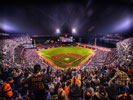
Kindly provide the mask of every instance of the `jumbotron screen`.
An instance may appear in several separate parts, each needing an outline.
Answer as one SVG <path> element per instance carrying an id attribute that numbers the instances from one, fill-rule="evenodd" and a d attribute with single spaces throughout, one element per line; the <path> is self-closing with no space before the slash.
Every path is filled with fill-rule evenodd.
<path id="1" fill-rule="evenodd" d="M 62 42 L 73 42 L 73 36 L 68 36 L 66 37 L 63 36 L 59 37 L 59 40 Z"/>

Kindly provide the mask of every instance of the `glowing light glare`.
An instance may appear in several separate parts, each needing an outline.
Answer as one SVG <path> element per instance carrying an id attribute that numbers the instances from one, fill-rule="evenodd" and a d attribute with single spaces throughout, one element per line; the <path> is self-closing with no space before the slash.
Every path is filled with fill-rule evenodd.
<path id="1" fill-rule="evenodd" d="M 60 33 L 60 29 L 56 29 L 56 33 Z"/>
<path id="2" fill-rule="evenodd" d="M 76 33 L 76 29 L 74 27 L 72 30 L 72 33 Z"/>
<path id="3" fill-rule="evenodd" d="M 130 28 L 132 20 L 131 22 L 131 19 L 127 19 L 123 21 L 124 22 L 118 23 L 120 24 L 116 26 L 115 30 L 117 31 L 121 30 L 125 30 L 129 28 Z"/>
<path id="4" fill-rule="evenodd" d="M 13 28 L 11 26 L 7 25 L 3 25 L 3 29 L 7 30 L 11 30 Z"/>
<path id="5" fill-rule="evenodd" d="M 16 29 L 11 25 L 7 24 L 6 24 L 0 24 L 0 28 L 1 28 L 6 31 L 11 31 Z"/>

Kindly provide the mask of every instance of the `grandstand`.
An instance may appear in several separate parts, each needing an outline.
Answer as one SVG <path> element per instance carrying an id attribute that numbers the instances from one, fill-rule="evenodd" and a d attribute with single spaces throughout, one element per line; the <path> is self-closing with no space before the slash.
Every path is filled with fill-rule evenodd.
<path id="1" fill-rule="evenodd" d="M 48 50 L 53 49 L 58 47 L 62 48 L 64 46 L 62 45 L 57 43 L 49 44 L 37 44 L 37 48 L 27 48 L 27 46 L 31 46 L 32 44 L 31 38 L 28 35 L 24 37 L 17 37 L 13 38 L 3 39 L 0 41 L 1 45 L 1 70 L 3 74 L 2 74 L 1 78 L 4 82 L 6 77 L 5 75 L 3 76 L 4 73 L 10 69 L 13 71 L 17 71 L 17 73 L 15 74 L 16 73 L 12 74 L 15 75 L 17 74 L 17 77 L 21 75 L 21 73 L 26 71 L 28 67 L 28 71 L 30 72 L 35 64 L 40 64 L 42 68 L 43 73 L 50 73 L 51 75 L 56 74 L 57 71 L 59 75 L 57 78 L 64 73 L 68 74 L 67 73 L 67 71 L 61 71 L 62 69 L 58 67 L 55 67 L 45 59 L 38 54 L 38 50 Z M 96 78 L 94 72 L 98 73 L 96 75 L 96 76 L 104 74 L 100 71 L 106 72 L 106 76 L 104 76 L 104 78 L 108 78 L 110 79 L 109 75 L 110 75 L 115 67 L 116 66 L 118 65 L 122 67 L 123 66 L 124 66 L 123 69 L 128 73 L 130 77 L 132 76 L 132 72 L 128 72 L 131 67 L 133 66 L 132 63 L 132 44 L 133 38 L 130 38 L 126 39 L 117 43 L 117 48 L 108 48 L 96 46 L 85 44 L 79 43 L 75 43 L 76 47 L 92 49 L 94 51 L 95 55 L 93 55 L 86 60 L 83 64 L 76 68 L 76 70 L 81 72 L 81 74 L 82 79 L 84 74 L 86 77 L 83 81 L 88 80 L 86 74 L 87 75 L 90 73 L 92 73 L 92 83 Z M 98 77 L 100 84 L 105 84 L 107 85 L 106 81 L 104 82 L 102 82 L 103 77 Z M 73 73 L 74 69 L 67 69 Z M 75 46 L 69 46 L 71 48 Z"/>
<path id="2" fill-rule="evenodd" d="M 0 9 L 0 78 L 0 100 L 133 100 L 133 37 L 129 35 L 132 34 L 132 20 L 129 16 L 131 11 L 128 7 L 131 6 L 127 0 L 122 0 L 123 2 L 119 3 L 121 0 L 108 0 L 109 4 L 106 0 L 79 0 L 73 1 L 66 0 L 66 2 L 59 0 L 49 0 L 50 4 L 49 3 L 41 4 L 35 4 L 23 5 L 19 7 L 14 5 L 13 6 L 7 5 L 0 5 L 4 9 Z M 9 8 L 14 11 L 16 15 L 10 13 Z M 20 17 L 19 20 L 14 20 L 18 16 Z M 8 16 L 12 18 L 9 21 Z M 16 24 L 21 22 L 21 24 L 19 25 Z M 119 13 L 123 11 L 123 14 Z M 12 25 L 11 22 L 15 22 Z M 34 8 L 31 10 L 32 6 Z M 9 12 L 9 15 L 6 13 Z M 126 14 L 126 17 L 123 15 Z M 121 25 L 114 25 L 119 24 Z M 28 24 L 30 27 L 29 29 Z"/>

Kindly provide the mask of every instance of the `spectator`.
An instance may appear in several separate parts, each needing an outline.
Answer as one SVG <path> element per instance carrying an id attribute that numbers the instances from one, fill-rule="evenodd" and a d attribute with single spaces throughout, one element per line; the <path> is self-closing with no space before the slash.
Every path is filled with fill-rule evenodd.
<path id="1" fill-rule="evenodd" d="M 66 94 L 67 97 L 70 97 L 68 96 L 70 91 L 69 90 L 69 86 L 68 88 L 69 84 L 69 81 L 64 83 L 66 84 L 65 85 L 64 90 Z"/>
<path id="2" fill-rule="evenodd" d="M 61 89 L 58 94 L 58 100 L 68 100 L 66 96 L 66 94 L 64 90 L 62 89 Z"/>
<path id="3" fill-rule="evenodd" d="M 92 97 L 94 93 L 94 89 L 91 87 L 89 81 L 88 83 L 87 81 L 86 86 L 84 90 L 84 99 L 87 100 L 92 100 Z"/>
<path id="4" fill-rule="evenodd" d="M 118 95 L 118 92 L 116 88 L 115 87 L 114 83 L 112 82 L 110 82 L 108 87 L 106 89 L 108 93 L 109 97 L 110 100 L 116 100 L 116 96 Z"/>
<path id="5" fill-rule="evenodd" d="M 130 99 L 133 99 L 133 79 L 129 80 L 131 79 L 128 79 L 128 82 L 125 88 L 125 90 L 128 95 Z"/>
<path id="6" fill-rule="evenodd" d="M 125 72 L 123 72 L 121 67 L 117 66 L 115 75 L 114 76 L 110 81 L 111 83 L 114 79 L 115 81 L 115 83 L 119 93 L 124 93 L 125 92 L 124 88 L 127 82 L 128 76 Z"/>
<path id="7" fill-rule="evenodd" d="M 76 79 L 77 78 L 73 77 L 72 84 L 70 87 L 70 91 L 69 94 L 70 100 L 81 100 L 81 92 L 80 88 L 76 83 Z"/>
<path id="8" fill-rule="evenodd" d="M 68 100 L 65 92 L 62 87 L 62 84 L 60 84 L 58 91 L 58 100 Z"/>
<path id="9" fill-rule="evenodd" d="M 5 81 L 2 87 L 3 94 L 5 98 L 10 100 L 10 98 L 11 100 L 13 96 L 13 92 L 10 84 L 14 82 L 14 81 L 12 77 L 8 77 L 6 83 Z"/>
<path id="10" fill-rule="evenodd" d="M 104 86 L 100 85 L 102 86 L 97 86 L 97 90 L 95 91 L 97 91 L 94 96 L 94 100 L 108 100 L 109 99 L 108 94 L 105 89 Z"/>
<path id="11" fill-rule="evenodd" d="M 28 82 L 30 89 L 34 94 L 36 100 L 46 100 L 47 96 L 48 96 L 48 92 L 49 88 L 48 89 L 47 81 L 48 77 L 46 76 L 41 75 L 40 72 L 41 70 L 41 66 L 37 64 L 34 66 L 34 73 L 28 80 Z"/>

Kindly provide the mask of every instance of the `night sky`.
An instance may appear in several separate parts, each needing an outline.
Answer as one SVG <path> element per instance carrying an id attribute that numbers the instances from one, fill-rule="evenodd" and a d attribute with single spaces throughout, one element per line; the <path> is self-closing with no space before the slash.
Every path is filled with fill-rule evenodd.
<path id="1" fill-rule="evenodd" d="M 43 0 L 46 2 L 38 1 L 29 2 L 25 1 L 15 2 L 16 1 L 11 2 L 11 1 L 0 3 L 0 30 L 14 34 L 17 33 L 27 33 L 31 35 L 35 34 L 38 35 L 42 34 L 45 35 L 56 35 L 56 29 L 59 28 L 61 33 L 72 33 L 72 28 L 76 28 L 76 32 L 72 34 L 75 35 L 80 35 L 85 36 L 89 38 L 91 36 L 109 34 L 124 34 L 130 36 L 133 34 L 133 0 Z"/>

